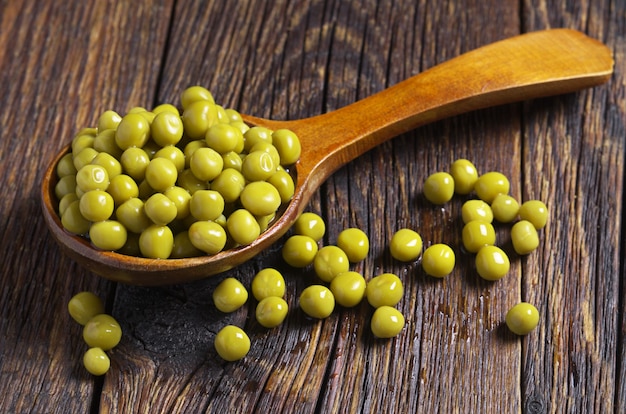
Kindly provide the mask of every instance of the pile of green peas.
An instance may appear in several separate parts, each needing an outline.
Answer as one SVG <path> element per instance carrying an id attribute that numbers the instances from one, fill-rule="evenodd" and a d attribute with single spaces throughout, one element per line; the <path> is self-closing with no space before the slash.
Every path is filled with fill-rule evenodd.
<path id="1" fill-rule="evenodd" d="M 91 292 L 84 291 L 73 296 L 68 303 L 68 311 L 71 317 L 78 323 L 83 326 L 83 338 L 89 349 L 83 354 L 83 364 L 87 371 L 92 374 L 98 376 L 104 375 L 110 369 L 110 359 L 106 352 L 117 346 L 121 339 L 122 333 L 119 323 L 111 316 L 105 313 L 103 302 L 100 298 Z"/>
<path id="2" fill-rule="evenodd" d="M 529 200 L 520 204 L 514 197 L 509 194 L 510 182 L 505 175 L 497 171 L 490 171 L 480 175 L 472 162 L 466 159 L 458 159 L 451 164 L 449 171 L 442 171 L 432 174 L 425 180 L 423 190 L 425 198 L 434 204 L 441 205 L 451 200 L 455 194 L 467 196 L 473 194 L 477 197 L 463 203 L 461 214 L 464 225 L 462 232 L 462 243 L 465 251 L 475 255 L 475 265 L 478 275 L 486 280 L 493 281 L 502 279 L 510 270 L 510 259 L 506 252 L 496 245 L 496 232 L 493 224 L 494 220 L 500 223 L 511 224 L 510 236 L 514 252 L 519 256 L 531 254 L 539 245 L 538 231 L 546 226 L 548 219 L 548 210 L 545 204 L 539 200 Z M 526 335 L 538 325 L 539 317 L 537 309 L 530 303 L 522 302 L 510 309 L 505 318 L 506 323 L 510 330 L 519 335 Z M 435 263 L 444 267 L 445 261 L 432 259 Z M 422 259 L 424 264 L 426 250 Z"/>
<path id="3" fill-rule="evenodd" d="M 56 168 L 58 182 L 55 188 L 62 225 L 68 232 L 87 237 L 96 248 L 136 256 L 164 259 L 216 254 L 225 249 L 250 244 L 272 223 L 280 208 L 293 197 L 294 182 L 289 170 L 299 159 L 301 150 L 299 139 L 292 131 L 284 129 L 274 131 L 261 127 L 249 127 L 238 112 L 218 105 L 209 91 L 201 86 L 192 86 L 181 92 L 180 109 L 171 104 L 162 104 L 149 111 L 140 107 L 133 108 L 122 116 L 111 110 L 105 111 L 98 119 L 96 128 L 84 128 L 71 141 L 71 151 L 60 160 Z"/>

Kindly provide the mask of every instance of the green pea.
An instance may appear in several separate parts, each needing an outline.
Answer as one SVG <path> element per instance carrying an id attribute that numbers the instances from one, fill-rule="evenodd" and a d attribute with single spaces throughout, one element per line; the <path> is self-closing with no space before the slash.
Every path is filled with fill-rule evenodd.
<path id="1" fill-rule="evenodd" d="M 413 230 L 405 228 L 397 231 L 392 237 L 390 245 L 390 251 L 393 258 L 405 262 L 409 262 L 417 259 L 421 253 L 422 247 L 422 240 L 420 235 Z"/>
<path id="2" fill-rule="evenodd" d="M 232 277 L 229 277 L 220 282 L 213 292 L 213 300 L 216 308 L 222 312 L 228 313 L 233 312 L 245 304 L 248 298 L 248 292 L 240 281 Z"/>
<path id="3" fill-rule="evenodd" d="M 106 130 L 113 130 L 117 128 L 122 119 L 122 118 L 116 111 L 110 110 L 106 110 L 108 111 L 103 112 L 98 119 L 97 124 L 97 128 L 98 132 Z"/>
<path id="4" fill-rule="evenodd" d="M 304 289 L 301 294 L 299 300 L 299 304 L 304 313 L 313 318 L 323 319 L 331 315 L 335 306 L 335 300 L 333 294 L 327 287 L 320 285 L 311 285 Z"/>
<path id="5" fill-rule="evenodd" d="M 302 268 L 312 263 L 318 250 L 317 242 L 309 236 L 301 235 L 292 235 L 285 242 L 281 250 L 282 256 L 286 263 L 295 268 Z"/>
<path id="6" fill-rule="evenodd" d="M 277 270 L 273 268 L 264 268 L 255 274 L 251 285 L 252 293 L 256 300 L 260 301 L 268 297 L 283 297 L 285 293 L 285 281 L 283 275 Z"/>
<path id="7" fill-rule="evenodd" d="M 365 294 L 370 305 L 375 308 L 383 306 L 395 306 L 402 298 L 404 291 L 404 287 L 399 277 L 392 273 L 383 273 L 372 278 L 367 284 Z"/>
<path id="8" fill-rule="evenodd" d="M 295 192 L 295 185 L 292 177 L 287 171 L 283 170 L 278 170 L 266 180 L 271 184 L 278 190 L 282 203 L 286 203 L 291 200 Z"/>
<path id="9" fill-rule="evenodd" d="M 365 232 L 358 228 L 347 228 L 340 232 L 337 239 L 337 246 L 345 252 L 351 263 L 357 263 L 365 259 L 369 251 L 369 239 Z"/>
<path id="10" fill-rule="evenodd" d="M 139 238 L 139 245 L 142 255 L 149 258 L 160 259 L 167 259 L 170 255 L 173 248 L 173 234 L 171 230 L 168 226 L 151 225 L 142 232 Z"/>
<path id="11" fill-rule="evenodd" d="M 330 282 L 339 274 L 348 271 L 350 263 L 346 254 L 343 250 L 336 246 L 328 245 L 319 249 L 314 258 L 313 264 L 316 275 L 324 282 Z"/>
<path id="12" fill-rule="evenodd" d="M 153 158 L 147 166 L 145 173 L 145 179 L 152 188 L 158 191 L 163 191 L 175 185 L 178 177 L 178 172 L 176 167 L 173 162 L 165 158 Z"/>
<path id="13" fill-rule="evenodd" d="M 276 172 L 276 168 L 277 166 L 269 153 L 264 151 L 256 151 L 250 153 L 243 159 L 242 168 L 242 175 L 249 181 L 264 181 Z"/>
<path id="14" fill-rule="evenodd" d="M 209 148 L 212 148 L 220 154 L 225 154 L 229 152 L 234 152 L 239 153 L 243 150 L 244 144 L 244 137 L 240 130 L 228 124 L 220 123 L 210 127 L 206 134 L 205 140 Z"/>
<path id="15" fill-rule="evenodd" d="M 88 372 L 93 375 L 100 376 L 105 374 L 110 368 L 110 359 L 106 353 L 101 348 L 97 347 L 93 347 L 88 349 L 85 353 L 83 357 L 83 364 Z"/>
<path id="16" fill-rule="evenodd" d="M 247 210 L 243 209 L 238 209 L 231 214 L 227 219 L 227 223 L 226 223 L 228 232 L 232 239 L 239 245 L 248 245 L 258 238 L 260 234 L 260 227 L 254 216 Z"/>
<path id="17" fill-rule="evenodd" d="M 129 176 L 125 174 L 121 174 L 111 179 L 110 183 L 107 189 L 107 191 L 112 197 L 116 206 L 118 206 L 122 204 L 129 199 L 137 197 L 139 193 L 138 187 L 135 181 Z"/>
<path id="18" fill-rule="evenodd" d="M 125 150 L 122 154 L 120 160 L 124 172 L 138 182 L 142 181 L 145 177 L 145 171 L 150 162 L 150 156 L 141 148 L 132 147 Z"/>
<path id="19" fill-rule="evenodd" d="M 246 184 L 246 180 L 242 173 L 232 168 L 229 168 L 222 171 L 211 183 L 211 189 L 220 193 L 226 203 L 232 203 L 238 200 Z"/>
<path id="20" fill-rule="evenodd" d="M 200 101 L 208 101 L 215 104 L 214 98 L 209 90 L 201 86 L 196 86 L 187 87 L 181 94 L 180 101 L 183 109 L 188 108 L 193 102 Z"/>
<path id="21" fill-rule="evenodd" d="M 190 225 L 188 232 L 189 238 L 193 246 L 202 251 L 209 254 L 216 254 L 223 250 L 227 240 L 227 236 L 223 227 L 218 223 L 211 221 L 197 221 Z"/>
<path id="22" fill-rule="evenodd" d="M 96 151 L 101 152 L 109 154 L 115 158 L 115 159 L 120 160 L 123 150 L 119 148 L 115 140 L 116 133 L 115 129 L 107 129 L 98 132 L 94 139 L 93 143 L 93 147 Z"/>
<path id="23" fill-rule="evenodd" d="M 91 347 L 97 347 L 103 350 L 109 350 L 117 346 L 121 339 L 122 333 L 120 325 L 112 316 L 103 313 L 94 316 L 83 326 L 83 340 Z"/>
<path id="24" fill-rule="evenodd" d="M 84 218 L 93 222 L 101 221 L 109 219 L 113 213 L 114 207 L 114 200 L 107 192 L 100 190 L 93 190 L 87 192 L 80 198 L 79 203 L 80 211 Z"/>
<path id="25" fill-rule="evenodd" d="M 155 193 L 146 200 L 144 206 L 146 214 L 154 224 L 161 226 L 167 225 L 175 219 L 177 215 L 177 210 L 175 204 L 165 194 L 159 193 Z"/>
<path id="26" fill-rule="evenodd" d="M 191 241 L 188 231 L 181 231 L 174 236 L 174 243 L 170 258 L 187 258 L 200 256 L 204 253 L 200 249 L 196 248 Z"/>
<path id="27" fill-rule="evenodd" d="M 182 172 L 185 168 L 185 162 L 186 164 L 185 156 L 182 150 L 177 147 L 172 145 L 168 145 L 160 149 L 154 154 L 153 158 L 165 158 L 170 160 L 175 166 L 178 173 Z"/>
<path id="28" fill-rule="evenodd" d="M 90 319 L 97 315 L 105 312 L 104 305 L 101 299 L 92 292 L 84 291 L 78 293 L 72 297 L 68 303 L 68 311 L 70 315 L 75 321 L 84 326 Z"/>
<path id="29" fill-rule="evenodd" d="M 176 219 L 180 220 L 185 218 L 189 216 L 190 212 L 190 203 L 192 195 L 185 189 L 178 186 L 174 186 L 167 189 L 163 194 L 172 201 L 176 209 Z"/>
<path id="30" fill-rule="evenodd" d="M 189 206 L 191 214 L 198 220 L 216 220 L 224 211 L 224 200 L 222 196 L 219 192 L 212 190 L 197 190 L 191 197 Z"/>
<path id="31" fill-rule="evenodd" d="M 138 113 L 129 113 L 123 116 L 117 127 L 115 140 L 118 147 L 124 150 L 132 147 L 136 147 L 140 148 L 144 146 L 150 137 L 150 125 L 148 121 L 145 117 Z"/>
<path id="32" fill-rule="evenodd" d="M 76 175 L 77 171 L 74 165 L 72 153 L 67 153 L 60 159 L 56 167 L 57 177 L 62 178 L 62 177 Z"/>
<path id="33" fill-rule="evenodd" d="M 310 212 L 305 212 L 299 216 L 294 224 L 293 228 L 295 234 L 304 235 L 309 237 L 316 241 L 320 241 L 323 237 L 326 231 L 326 226 L 324 220 L 318 215 L 314 213 Z"/>
<path id="34" fill-rule="evenodd" d="M 195 149 L 192 155 L 189 163 L 189 167 L 193 173 L 199 180 L 206 181 L 210 181 L 216 178 L 223 170 L 224 162 L 222 157 L 218 152 L 211 148 L 205 147 Z"/>
<path id="35" fill-rule="evenodd" d="M 76 234 L 86 234 L 89 230 L 90 225 L 90 221 L 83 217 L 80 211 L 80 201 L 76 200 L 68 205 L 64 211 L 61 217 L 61 221 L 63 228 L 71 233 Z"/>
<path id="36" fill-rule="evenodd" d="M 251 182 L 245 186 L 240 195 L 240 200 L 244 208 L 251 212 L 254 216 L 266 216 L 275 213 L 278 209 L 281 203 L 281 198 L 277 189 L 270 183 L 263 181 L 259 181 L 255 182 Z"/>
<path id="37" fill-rule="evenodd" d="M 296 134 L 292 131 L 285 129 L 280 129 L 272 132 L 272 141 L 277 150 L 280 155 L 280 165 L 291 165 L 297 162 L 301 154 L 301 144 Z"/>
<path id="38" fill-rule="evenodd" d="M 251 149 L 256 143 L 261 142 L 266 142 L 272 144 L 272 132 L 270 129 L 263 127 L 256 126 L 248 129 L 244 134 L 244 150 L 249 153 Z"/>
<path id="39" fill-rule="evenodd" d="M 121 222 L 126 229 L 137 234 L 141 233 L 151 225 L 153 224 L 149 217 L 146 214 L 144 201 L 138 198 L 130 198 L 124 202 L 117 208 L 115 212 L 117 220 Z"/>
<path id="40" fill-rule="evenodd" d="M 159 145 L 163 147 L 177 144 L 181 139 L 183 135 L 183 123 L 181 117 L 176 113 L 165 111 L 160 113 L 156 114 L 151 124 L 151 138 Z"/>
<path id="41" fill-rule="evenodd" d="M 210 127 L 218 123 L 218 114 L 216 104 L 207 100 L 199 100 L 189 104 L 183 111 L 182 118 L 184 130 L 186 135 L 193 139 L 200 139 L 205 137 L 206 133 Z"/>
<path id="42" fill-rule="evenodd" d="M 106 220 L 91 224 L 89 232 L 89 237 L 92 244 L 100 250 L 111 251 L 115 251 L 121 248 L 125 245 L 127 238 L 127 233 L 126 229 L 119 221 L 113 220 Z"/>
<path id="43" fill-rule="evenodd" d="M 256 319 L 259 323 L 261 325 L 266 328 L 273 328 L 280 325 L 285 319 L 288 313 L 288 305 L 286 301 L 280 297 L 272 296 L 263 299 L 258 303 L 255 312 Z"/>

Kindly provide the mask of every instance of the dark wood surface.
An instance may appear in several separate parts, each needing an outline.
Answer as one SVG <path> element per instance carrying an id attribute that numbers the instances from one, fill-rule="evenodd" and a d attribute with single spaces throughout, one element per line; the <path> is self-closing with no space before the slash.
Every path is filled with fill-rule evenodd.
<path id="1" fill-rule="evenodd" d="M 110 2 L 0 0 L 0 176 L 2 181 L 0 289 L 0 412 L 399 412 L 626 412 L 625 318 L 622 214 L 624 181 L 626 6 L 622 0 L 585 2 L 505 1 L 243 1 L 239 2 L 150 0 Z M 291 270 L 280 258 L 280 243 L 242 267 L 204 281 L 158 289 L 114 284 L 87 272 L 65 257 L 48 233 L 40 213 L 39 183 L 48 161 L 82 127 L 94 124 L 100 112 L 176 101 L 183 88 L 197 83 L 208 87 L 220 103 L 249 114 L 277 119 L 295 119 L 337 109 L 473 48 L 520 33 L 555 27 L 575 28 L 606 43 L 615 55 L 615 74 L 607 85 L 572 94 L 483 110 L 421 127 L 370 151 L 335 173 L 320 189 L 306 209 L 323 215 L 329 228 L 323 243 L 332 245 L 341 229 L 354 226 L 365 230 L 371 239 L 369 258 L 353 267 L 368 277 L 394 271 L 404 280 L 406 293 L 399 306 L 406 318 L 406 327 L 395 340 L 376 340 L 369 330 L 370 307 L 365 303 L 353 309 L 338 309 L 325 321 L 310 321 L 296 308 L 299 291 L 316 280 L 311 270 Z M 495 284 L 478 279 L 470 255 L 461 251 L 460 196 L 443 207 L 432 207 L 421 195 L 423 179 L 461 157 L 473 160 L 481 172 L 497 170 L 511 178 L 511 193 L 521 200 L 540 198 L 550 207 L 550 224 L 540 232 L 540 248 L 527 257 L 512 256 L 511 273 Z M 233 314 L 220 314 L 211 303 L 212 288 L 224 277 L 233 276 L 248 284 L 256 271 L 270 265 L 284 272 L 291 311 L 283 326 L 267 331 L 254 321 L 254 300 Z M 111 352 L 112 368 L 103 378 L 92 378 L 81 365 L 84 344 L 80 328 L 67 314 L 67 300 L 82 289 L 99 293 L 125 332 L 120 345 Z M 457 265 L 452 275 L 442 281 L 425 276 L 419 264 L 394 262 L 387 249 L 391 234 L 403 226 L 419 230 L 426 246 L 441 241 L 456 247 Z M 242 326 L 250 336 L 253 348 L 243 361 L 223 363 L 213 349 L 214 334 L 228 322 Z M 534 303 L 542 314 L 538 328 L 524 339 L 511 335 L 503 324 L 505 312 L 521 299 Z M 507 247 L 507 225 L 497 226 L 499 241 Z"/>

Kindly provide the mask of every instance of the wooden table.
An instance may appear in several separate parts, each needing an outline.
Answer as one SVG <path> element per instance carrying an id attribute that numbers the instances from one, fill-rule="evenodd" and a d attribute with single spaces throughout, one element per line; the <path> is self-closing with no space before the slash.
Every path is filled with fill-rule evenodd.
<path id="1" fill-rule="evenodd" d="M 0 130 L 1 228 L 0 413 L 161 412 L 498 412 L 626 412 L 626 288 L 622 258 L 624 182 L 626 7 L 623 1 L 563 2 L 530 1 L 239 1 L 81 1 L 1 0 L 0 4 Z M 608 44 L 617 63 L 610 83 L 577 93 L 487 109 L 432 124 L 400 136 L 362 156 L 335 173 L 312 199 L 306 210 L 322 214 L 328 226 L 323 244 L 334 244 L 340 230 L 358 226 L 370 236 L 371 250 L 367 260 L 352 267 L 369 278 L 384 271 L 399 274 L 406 288 L 400 305 L 407 324 L 398 338 L 375 340 L 368 325 L 372 310 L 366 302 L 352 309 L 338 309 L 324 321 L 308 320 L 297 307 L 298 292 L 316 280 L 311 269 L 294 270 L 282 262 L 279 243 L 259 257 L 227 274 L 188 284 L 158 288 L 136 287 L 113 283 L 85 271 L 63 255 L 47 231 L 40 213 L 39 181 L 50 158 L 82 127 L 94 125 L 100 112 L 176 101 L 184 87 L 200 83 L 211 90 L 219 103 L 252 115 L 292 120 L 329 111 L 363 98 L 461 53 L 516 34 L 554 27 L 576 28 Z M 501 171 L 511 179 L 511 192 L 518 200 L 541 199 L 550 207 L 550 223 L 540 233 L 540 247 L 527 257 L 512 256 L 511 274 L 494 284 L 478 278 L 471 255 L 461 250 L 460 196 L 442 207 L 434 207 L 422 198 L 423 179 L 459 158 L 472 159 L 480 172 Z M 213 307 L 211 291 L 223 277 L 236 277 L 247 285 L 257 270 L 273 265 L 286 277 L 290 314 L 283 325 L 268 331 L 254 321 L 254 299 L 233 314 L 222 314 Z M 110 354 L 113 366 L 104 377 L 92 377 L 81 364 L 84 345 L 80 327 L 67 315 L 67 300 L 82 290 L 94 291 L 105 300 L 107 309 L 123 325 L 123 340 Z M 418 230 L 427 245 L 442 242 L 455 247 L 458 260 L 453 274 L 441 281 L 425 275 L 420 264 L 393 261 L 387 249 L 391 235 L 403 226 Z M 243 361 L 224 363 L 212 348 L 215 334 L 224 324 L 238 324 L 249 333 L 253 347 Z M 538 328 L 525 338 L 512 335 L 503 323 L 505 312 L 521 299 L 536 304 L 541 314 Z M 499 243 L 508 244 L 508 225 L 496 225 Z"/>

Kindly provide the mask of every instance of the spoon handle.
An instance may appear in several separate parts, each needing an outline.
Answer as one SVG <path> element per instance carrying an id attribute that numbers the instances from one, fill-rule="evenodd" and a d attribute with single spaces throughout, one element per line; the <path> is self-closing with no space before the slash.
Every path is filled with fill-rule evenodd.
<path id="1" fill-rule="evenodd" d="M 391 138 L 425 124 L 455 115 L 487 107 L 576 91 L 606 82 L 613 72 L 613 61 L 610 50 L 600 42 L 574 30 L 566 29 L 553 29 L 524 34 L 481 47 L 438 65 L 378 93 L 337 110 L 309 118 L 291 121 L 272 121 L 246 116 L 245 121 L 273 129 L 290 128 L 299 136 L 303 149 L 298 172 L 298 188 L 303 191 L 305 186 L 313 190 L 337 169 L 372 148 Z"/>

